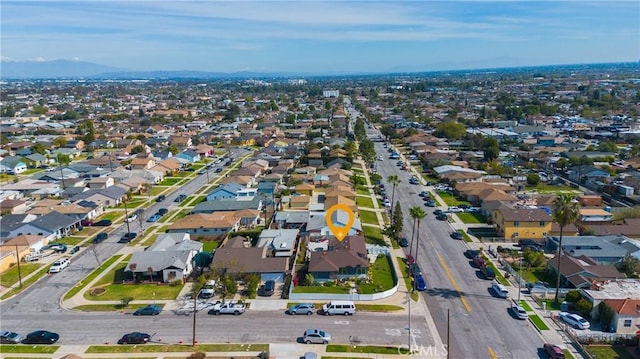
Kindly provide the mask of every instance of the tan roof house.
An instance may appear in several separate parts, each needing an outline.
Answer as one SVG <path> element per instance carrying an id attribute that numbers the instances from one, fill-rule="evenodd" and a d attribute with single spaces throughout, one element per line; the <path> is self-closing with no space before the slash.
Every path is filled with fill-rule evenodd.
<path id="1" fill-rule="evenodd" d="M 310 201 L 310 197 L 306 195 L 292 195 L 291 197 L 290 195 L 289 205 L 290 209 L 295 210 L 301 210 L 308 209 L 309 207 Z"/>
<path id="2" fill-rule="evenodd" d="M 345 205 L 351 209 L 354 213 L 358 213 L 358 207 L 355 201 L 343 196 L 339 195 L 336 196 L 326 197 L 325 196 L 325 201 L 324 205 L 326 210 L 337 204 L 341 204 Z"/>
<path id="3" fill-rule="evenodd" d="M 133 170 L 137 170 L 152 169 L 156 164 L 154 159 L 152 158 L 139 158 L 137 157 L 131 160 L 131 169 Z"/>
<path id="4" fill-rule="evenodd" d="M 314 191 L 316 186 L 310 183 L 301 183 L 303 184 L 296 185 L 295 188 L 295 192 L 301 195 L 312 196 L 313 196 Z"/>
<path id="5" fill-rule="evenodd" d="M 213 213 L 209 214 L 205 213 L 201 213 L 188 215 L 174 222 L 167 230 L 168 233 L 173 233 L 177 232 L 190 233 L 193 237 L 194 235 L 211 236 L 218 236 L 225 235 L 232 231 L 237 231 L 239 227 L 240 221 L 232 212 L 220 212 L 227 214 L 221 215 L 218 213 Z"/>

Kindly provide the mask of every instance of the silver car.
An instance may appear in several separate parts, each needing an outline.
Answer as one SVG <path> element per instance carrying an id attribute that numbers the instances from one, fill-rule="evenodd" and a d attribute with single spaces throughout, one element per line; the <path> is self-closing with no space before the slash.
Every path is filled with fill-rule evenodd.
<path id="1" fill-rule="evenodd" d="M 299 315 L 297 314 L 306 315 L 312 315 L 316 310 L 314 304 L 308 303 L 300 303 L 290 307 L 287 312 L 291 315 Z"/>
<path id="2" fill-rule="evenodd" d="M 327 332 L 317 329 L 307 329 L 304 333 L 302 338 L 304 343 L 309 344 L 328 344 L 331 340 L 331 335 Z"/>

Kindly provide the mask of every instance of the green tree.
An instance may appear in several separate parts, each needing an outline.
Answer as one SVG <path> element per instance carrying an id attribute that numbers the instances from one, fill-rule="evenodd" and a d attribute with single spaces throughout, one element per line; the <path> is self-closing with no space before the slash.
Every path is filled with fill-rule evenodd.
<path id="1" fill-rule="evenodd" d="M 543 265 L 545 263 L 546 259 L 544 253 L 536 251 L 534 251 L 529 248 L 527 248 L 523 253 L 523 259 L 529 266 L 534 267 L 539 267 Z"/>
<path id="2" fill-rule="evenodd" d="M 628 277 L 633 278 L 637 277 L 640 270 L 640 262 L 637 258 L 630 255 L 626 255 L 623 259 L 617 266 L 618 270 L 624 273 Z"/>
<path id="3" fill-rule="evenodd" d="M 366 133 L 364 122 L 362 119 L 358 119 L 355 123 L 354 128 L 354 135 L 356 139 L 357 140 L 361 142 L 367 138 Z"/>
<path id="4" fill-rule="evenodd" d="M 570 290 L 572 291 L 568 291 L 565 297 L 565 301 L 569 302 L 570 303 L 575 303 L 581 299 L 583 297 L 582 296 L 578 290 Z"/>
<path id="5" fill-rule="evenodd" d="M 56 157 L 57 162 L 60 173 L 61 181 L 61 185 L 64 191 L 65 188 L 66 190 L 64 179 L 63 166 L 65 166 L 69 164 L 70 163 L 70 159 L 69 155 L 58 153 Z"/>
<path id="6" fill-rule="evenodd" d="M 172 153 L 172 155 L 175 155 L 179 153 L 180 152 L 178 148 L 176 148 L 178 147 L 172 144 L 168 147 L 168 151 Z"/>
<path id="7" fill-rule="evenodd" d="M 304 282 L 305 286 L 313 286 L 315 282 L 315 278 L 314 277 L 311 273 L 307 273 L 305 276 L 305 280 Z"/>
<path id="8" fill-rule="evenodd" d="M 541 180 L 539 175 L 536 173 L 529 173 L 526 178 L 527 184 L 531 186 L 535 186 L 539 184 L 540 180 Z"/>
<path id="9" fill-rule="evenodd" d="M 419 242 L 420 232 L 419 228 L 420 226 L 420 221 L 428 214 L 421 208 L 415 205 L 410 211 L 410 216 L 414 219 L 414 223 L 416 226 L 416 236 L 414 241 L 415 243 L 415 252 L 414 258 L 418 257 Z M 410 246 L 410 254 L 412 252 Z M 412 290 L 416 287 L 413 286 Z"/>
<path id="10" fill-rule="evenodd" d="M 590 301 L 583 298 L 580 298 L 575 304 L 575 309 L 583 315 L 583 316 L 590 317 L 593 309 L 593 305 Z"/>
<path id="11" fill-rule="evenodd" d="M 91 143 L 95 140 L 95 129 L 93 120 L 85 120 L 78 123 L 75 133 L 81 135 L 80 137 L 87 145 Z"/>
<path id="12" fill-rule="evenodd" d="M 500 150 L 499 145 L 497 140 L 493 138 L 488 137 L 483 140 L 484 159 L 489 162 L 494 160 L 498 158 Z"/>
<path id="13" fill-rule="evenodd" d="M 557 278 L 554 302 L 558 304 L 558 299 L 561 276 L 561 264 L 562 248 L 563 232 L 565 227 L 576 222 L 579 217 L 579 205 L 572 195 L 565 193 L 559 193 L 554 202 L 554 207 L 552 213 L 552 218 L 560 226 L 560 233 L 557 253 L 556 276 Z"/>
<path id="14" fill-rule="evenodd" d="M 456 140 L 464 137 L 466 133 L 466 129 L 464 125 L 456 121 L 449 121 L 447 122 L 442 122 L 437 125 L 435 131 L 433 132 L 434 136 L 440 137 L 444 137 L 450 140 Z"/>
<path id="15" fill-rule="evenodd" d="M 6 106 L 0 106 L 0 117 L 14 117 L 16 112 L 14 106 L 12 105 L 8 105 Z"/>
<path id="16" fill-rule="evenodd" d="M 403 227 L 403 215 L 401 206 L 400 202 L 397 202 L 395 208 L 393 212 L 393 222 L 394 236 L 394 240 L 398 241 L 401 231 L 402 233 Z"/>
<path id="17" fill-rule="evenodd" d="M 359 147 L 362 158 L 367 164 L 367 165 L 371 165 L 375 161 L 376 157 L 376 154 L 373 142 L 372 141 L 368 139 L 364 139 L 364 140 L 360 142 L 360 146 Z"/>
<path id="18" fill-rule="evenodd" d="M 137 145 L 132 148 L 130 153 L 132 154 L 136 154 L 141 153 L 145 151 L 145 149 L 143 145 Z"/>
<path id="19" fill-rule="evenodd" d="M 343 148 L 347 153 L 348 156 L 351 157 L 356 157 L 358 150 L 357 146 L 355 142 L 350 140 L 347 140 L 344 145 Z"/>
<path id="20" fill-rule="evenodd" d="M 53 138 L 52 144 L 58 148 L 61 148 L 66 146 L 67 144 L 67 139 L 61 136 L 54 139 Z"/>
<path id="21" fill-rule="evenodd" d="M 387 177 L 387 182 L 392 185 L 392 198 L 391 202 L 392 206 L 391 208 L 394 208 L 395 202 L 395 194 L 396 186 L 401 183 L 401 181 L 398 175 L 391 175 Z"/>
<path id="22" fill-rule="evenodd" d="M 602 152 L 610 152 L 617 153 L 618 151 L 618 147 L 615 142 L 611 141 L 604 141 L 599 143 L 597 151 Z"/>
<path id="23" fill-rule="evenodd" d="M 37 154 L 45 155 L 46 153 L 46 148 L 40 143 L 36 143 L 30 148 L 33 153 L 39 153 Z"/>
<path id="24" fill-rule="evenodd" d="M 37 105 L 33 107 L 32 112 L 33 114 L 40 115 L 46 114 L 48 112 L 48 108 L 42 105 Z"/>
<path id="25" fill-rule="evenodd" d="M 598 315 L 599 319 L 603 326 L 608 325 L 610 325 L 612 320 L 614 316 L 614 312 L 613 310 L 608 304 L 603 301 L 601 301 L 598 305 Z"/>

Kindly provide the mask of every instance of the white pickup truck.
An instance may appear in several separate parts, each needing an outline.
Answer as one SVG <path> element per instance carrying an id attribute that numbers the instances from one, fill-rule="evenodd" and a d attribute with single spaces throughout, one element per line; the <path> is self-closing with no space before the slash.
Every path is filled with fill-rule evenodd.
<path id="1" fill-rule="evenodd" d="M 208 314 L 217 315 L 224 314 L 228 314 L 239 315 L 245 312 L 247 306 L 243 303 L 233 302 L 216 302 L 213 306 L 208 312 Z"/>

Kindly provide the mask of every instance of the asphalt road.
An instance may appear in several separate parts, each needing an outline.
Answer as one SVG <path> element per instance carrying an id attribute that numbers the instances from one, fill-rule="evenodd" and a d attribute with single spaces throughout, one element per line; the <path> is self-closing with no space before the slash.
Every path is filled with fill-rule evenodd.
<path id="1" fill-rule="evenodd" d="M 449 235 L 454 229 L 445 221 L 438 221 L 432 213 L 435 208 L 425 207 L 422 199 L 417 195 L 428 187 L 409 184 L 410 174 L 396 166 L 397 160 L 388 159 L 389 155 L 382 143 L 376 143 L 376 151 L 384 156 L 384 161 L 377 161 L 377 171 L 383 178 L 388 195 L 391 199 L 392 187 L 385 180 L 391 175 L 398 175 L 401 180 L 395 191 L 395 201 L 401 203 L 405 218 L 403 236 L 411 239 L 413 221 L 408 213 L 412 206 L 421 206 L 428 214 L 421 222 L 418 238 L 419 247 L 416 259 L 421 268 L 428 285 L 428 290 L 422 293 L 442 339 L 446 343 L 447 333 L 447 310 L 450 311 L 450 350 L 452 358 L 475 358 L 479 357 L 506 358 L 533 358 L 539 356 L 538 349 L 543 345 L 543 340 L 533 326 L 527 321 L 516 320 L 506 311 L 511 301 L 493 297 L 488 289 L 492 282 L 480 278 L 463 253 L 467 248 L 464 241 L 451 239 Z M 380 133 L 374 129 L 367 129 L 368 138 L 376 138 Z"/>
<path id="2" fill-rule="evenodd" d="M 355 336 L 364 344 L 373 344 L 399 346 L 407 344 L 406 328 L 407 316 L 371 313 L 358 313 L 353 316 L 290 316 L 278 311 L 249 311 L 239 316 L 227 315 L 213 316 L 200 311 L 197 316 L 196 337 L 199 342 L 218 343 L 222 342 L 243 343 L 293 343 L 306 329 L 315 328 L 327 331 L 333 336 L 333 342 L 347 344 L 351 336 Z M 139 331 L 155 334 L 154 338 L 165 343 L 191 342 L 192 334 L 193 316 L 176 315 L 170 312 L 164 312 L 157 316 L 136 317 L 129 314 L 111 313 L 85 313 L 65 312 L 54 315 L 32 312 L 34 313 L 3 313 L 2 320 L 3 330 L 10 330 L 25 334 L 36 329 L 45 329 L 59 333 L 61 338 L 59 343 L 64 345 L 87 344 L 101 344 L 107 341 L 114 342 L 126 332 Z M 427 333 L 426 321 L 414 320 L 412 327 L 415 336 L 419 338 L 421 333 Z"/>
<path id="3" fill-rule="evenodd" d="M 34 313 L 59 313 L 64 312 L 59 303 L 63 295 L 79 281 L 85 277 L 99 265 L 98 261 L 103 262 L 119 251 L 119 250 L 127 244 L 117 243 L 121 236 L 127 232 L 127 225 L 123 223 L 110 233 L 108 239 L 95 246 L 95 253 L 92 248 L 83 251 L 72 257 L 71 265 L 61 272 L 44 278 L 27 289 L 17 296 L 3 302 L 0 308 L 0 314 L 3 318 L 2 329 L 6 328 L 4 319 L 6 315 Z M 156 203 L 144 211 L 142 215 L 143 221 L 162 207 L 170 209 L 179 206 L 174 200 L 179 194 L 190 195 L 206 184 L 206 174 L 198 175 L 178 190 L 167 196 L 163 202 Z M 248 150 L 234 148 L 232 157 L 234 160 L 250 152 Z M 140 224 L 137 220 L 129 224 L 131 231 L 140 233 Z M 217 175 L 212 168 L 209 175 L 211 181 Z M 149 223 L 143 222 L 144 227 Z"/>

